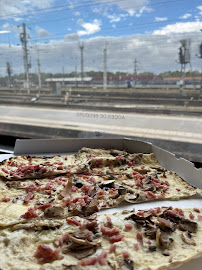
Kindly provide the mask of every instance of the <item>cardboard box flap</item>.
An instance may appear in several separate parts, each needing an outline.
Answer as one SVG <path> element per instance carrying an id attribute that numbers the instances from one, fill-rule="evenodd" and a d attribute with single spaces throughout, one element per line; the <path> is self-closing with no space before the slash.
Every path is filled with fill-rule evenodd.
<path id="1" fill-rule="evenodd" d="M 195 168 L 194 164 L 183 158 L 179 158 L 179 159 L 173 154 L 156 146 L 152 145 L 152 152 L 154 153 L 158 160 L 159 164 L 166 168 L 167 170 L 171 170 L 174 171 L 190 184 L 201 189 L 202 189 L 202 168 L 199 169 Z"/>
<path id="2" fill-rule="evenodd" d="M 130 139 L 115 139 L 111 138 L 107 139 L 81 139 L 59 139 L 55 140 L 51 139 L 32 139 L 16 140 L 14 151 L 14 155 L 30 154 L 30 155 L 34 154 L 47 153 L 61 153 L 76 152 L 83 147 L 96 148 L 104 148 L 109 149 L 113 148 L 123 150 L 130 152 L 142 152 L 147 153 L 151 152 L 151 144 L 145 143 L 147 142 L 137 141 L 134 145 L 134 140 Z"/>

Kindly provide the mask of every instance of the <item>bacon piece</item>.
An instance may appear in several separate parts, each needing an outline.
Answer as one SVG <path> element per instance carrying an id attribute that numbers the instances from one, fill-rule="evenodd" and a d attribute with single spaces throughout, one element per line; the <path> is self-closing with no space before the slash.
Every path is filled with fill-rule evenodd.
<path id="1" fill-rule="evenodd" d="M 77 226 L 81 226 L 80 220 L 79 222 L 76 217 L 71 217 L 73 218 L 67 218 L 66 220 L 69 224 L 73 224 Z"/>
<path id="2" fill-rule="evenodd" d="M 100 189 L 97 193 L 97 195 L 101 196 L 105 194 L 104 190 L 102 189 Z"/>
<path id="3" fill-rule="evenodd" d="M 102 234 L 109 236 L 113 236 L 119 234 L 120 230 L 119 232 L 119 229 L 115 228 L 110 228 L 103 226 L 101 226 L 101 230 Z"/>
<path id="4" fill-rule="evenodd" d="M 156 196 L 153 192 L 149 191 L 147 193 L 147 197 L 157 198 L 156 197 Z"/>
<path id="5" fill-rule="evenodd" d="M 87 224 L 90 222 L 88 220 L 84 220 L 79 227 L 80 230 L 86 229 L 87 228 Z"/>
<path id="6" fill-rule="evenodd" d="M 122 240 L 124 237 L 124 235 L 114 235 L 110 237 L 109 240 L 112 244 L 113 243 L 117 242 L 122 241 Z"/>
<path id="7" fill-rule="evenodd" d="M 12 199 L 8 198 L 3 198 L 2 197 L 1 202 L 8 202 Z"/>
<path id="8" fill-rule="evenodd" d="M 107 226 L 109 227 L 113 227 L 113 224 L 110 217 L 108 216 L 106 217 L 107 221 Z"/>
<path id="9" fill-rule="evenodd" d="M 98 225 L 96 220 L 91 221 L 93 222 L 89 222 L 86 224 L 86 228 L 89 229 L 94 228 Z"/>
<path id="10" fill-rule="evenodd" d="M 30 184 L 30 185 L 26 187 L 26 191 L 27 193 L 31 192 L 39 190 L 38 189 L 38 187 L 34 184 Z"/>
<path id="11" fill-rule="evenodd" d="M 160 213 L 161 209 L 160 207 L 157 207 L 155 208 L 157 213 Z"/>
<path id="12" fill-rule="evenodd" d="M 136 242 L 134 245 L 134 248 L 137 252 L 139 250 L 139 246 Z"/>
<path id="13" fill-rule="evenodd" d="M 132 230 L 133 226 L 132 224 L 125 224 L 125 229 L 130 230 Z"/>
<path id="14" fill-rule="evenodd" d="M 71 199 L 69 198 L 63 198 L 62 200 L 62 204 L 68 207 L 71 203 Z"/>
<path id="15" fill-rule="evenodd" d="M 142 185 L 142 181 L 139 179 L 138 178 L 135 182 L 136 186 L 141 187 Z"/>
<path id="16" fill-rule="evenodd" d="M 184 213 L 182 209 L 178 209 L 178 212 L 180 216 L 184 216 Z"/>
<path id="17" fill-rule="evenodd" d="M 46 263 L 51 262 L 55 260 L 61 259 L 64 257 L 59 256 L 60 249 L 58 248 L 54 250 L 53 251 L 50 247 L 43 245 L 39 245 L 36 252 L 35 251 L 34 257 L 37 258 L 38 263 Z"/>
<path id="18" fill-rule="evenodd" d="M 91 166 L 91 168 L 94 168 L 103 166 L 103 159 L 101 158 L 99 159 L 97 159 Z"/>
<path id="19" fill-rule="evenodd" d="M 137 232 L 136 238 L 138 242 L 142 245 L 143 245 L 143 237 L 141 232 Z"/>
<path id="20" fill-rule="evenodd" d="M 35 218 L 39 216 L 39 215 L 35 210 L 34 208 L 29 208 L 27 212 L 25 214 L 21 215 L 21 218 L 30 219 L 31 218 Z"/>
<path id="21" fill-rule="evenodd" d="M 198 215 L 197 218 L 200 222 L 202 219 L 202 215 Z"/>
<path id="22" fill-rule="evenodd" d="M 192 221 L 194 218 L 195 218 L 193 214 L 191 213 L 190 212 L 189 217 Z"/>
<path id="23" fill-rule="evenodd" d="M 144 211 L 142 210 L 138 210 L 137 215 L 139 216 L 143 216 L 144 215 Z"/>
<path id="24" fill-rule="evenodd" d="M 92 258 L 87 258 L 83 259 L 78 262 L 78 265 L 84 266 L 95 265 L 97 262 L 97 258 L 95 257 L 90 257 Z"/>
<path id="25" fill-rule="evenodd" d="M 90 185 L 86 186 L 88 185 L 83 185 L 81 189 L 82 192 L 86 195 L 90 195 L 92 191 L 92 186 Z"/>
<path id="26" fill-rule="evenodd" d="M 45 174 L 47 172 L 47 168 L 46 167 L 42 167 L 38 172 L 39 175 Z"/>
<path id="27" fill-rule="evenodd" d="M 65 243 L 68 239 L 69 241 L 69 233 L 65 233 L 58 241 L 59 241 L 59 246 L 62 246 L 64 242 Z"/>
<path id="28" fill-rule="evenodd" d="M 38 209 L 45 210 L 45 209 L 50 207 L 53 205 L 50 203 L 46 203 L 48 204 L 39 205 L 34 208 Z"/>
<path id="29" fill-rule="evenodd" d="M 166 180 L 165 179 L 165 184 L 168 186 L 170 186 L 169 182 Z M 164 177 L 165 177 L 165 176 L 164 175 Z"/>
<path id="30" fill-rule="evenodd" d="M 158 183 L 160 183 L 158 179 L 152 178 L 151 178 L 153 182 Z"/>
<path id="31" fill-rule="evenodd" d="M 107 255 L 107 253 L 108 252 L 104 251 L 97 257 L 97 262 L 101 265 L 106 265 L 107 263 L 106 259 Z"/>
<path id="32" fill-rule="evenodd" d="M 30 200 L 34 199 L 34 194 L 32 192 L 28 192 L 27 196 L 25 197 L 24 202 L 26 204 L 28 204 Z"/>
<path id="33" fill-rule="evenodd" d="M 13 173 L 13 178 L 16 179 L 22 179 L 22 176 L 18 175 L 20 174 L 15 173 L 14 175 Z"/>
<path id="34" fill-rule="evenodd" d="M 55 188 L 55 186 L 53 182 L 48 182 L 45 187 L 45 190 L 51 190 Z"/>
<path id="35" fill-rule="evenodd" d="M 8 174 L 9 173 L 7 169 L 3 168 L 1 168 L 2 171 Z"/>
<path id="36" fill-rule="evenodd" d="M 75 186 L 72 186 L 71 191 L 73 192 L 75 192 L 79 189 Z"/>
<path id="37" fill-rule="evenodd" d="M 198 213 L 200 213 L 200 210 L 198 208 L 194 208 L 193 210 Z"/>
<path id="38" fill-rule="evenodd" d="M 115 252 L 116 248 L 116 246 L 117 245 L 113 244 L 111 245 L 110 246 L 109 252 L 111 252 L 109 253 Z"/>
<path id="39" fill-rule="evenodd" d="M 128 252 L 126 251 L 124 251 L 122 252 L 124 259 L 128 259 L 130 256 Z"/>

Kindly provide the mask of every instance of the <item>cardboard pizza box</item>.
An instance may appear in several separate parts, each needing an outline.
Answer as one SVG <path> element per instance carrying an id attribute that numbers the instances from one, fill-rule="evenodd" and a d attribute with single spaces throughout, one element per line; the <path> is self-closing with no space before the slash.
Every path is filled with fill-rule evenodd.
<path id="1" fill-rule="evenodd" d="M 14 155 L 0 155 L 0 161 L 1 161 L 12 156 L 25 155 L 31 155 L 35 156 L 40 155 L 51 156 L 57 154 L 64 154 L 77 152 L 79 150 L 83 147 L 98 148 L 102 148 L 109 149 L 113 148 L 126 151 L 132 153 L 154 153 L 160 164 L 168 170 L 174 171 L 190 184 L 201 189 L 202 189 L 202 169 L 197 169 L 194 164 L 182 158 L 178 158 L 173 154 L 152 144 L 137 140 L 127 138 L 119 139 L 115 138 L 103 139 L 82 139 L 30 139 L 16 140 L 14 151 Z M 202 198 L 199 197 L 194 199 L 184 199 L 177 201 L 168 201 L 170 200 L 141 203 L 139 204 L 122 205 L 116 208 L 101 211 L 100 213 L 107 213 L 120 212 L 124 210 L 132 210 L 134 207 L 139 210 L 160 206 L 170 206 L 182 208 L 197 207 L 202 207 Z M 201 270 L 202 261 L 202 257 L 200 256 L 177 267 L 178 270 L 188 270 L 192 268 L 194 270 Z"/>

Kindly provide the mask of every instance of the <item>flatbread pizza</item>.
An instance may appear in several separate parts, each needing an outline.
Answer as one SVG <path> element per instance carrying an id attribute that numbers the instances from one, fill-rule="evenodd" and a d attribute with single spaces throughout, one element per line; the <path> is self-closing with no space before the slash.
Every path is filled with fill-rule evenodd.
<path id="1" fill-rule="evenodd" d="M 125 211 L 108 215 L 99 214 L 104 209 L 109 209 L 125 204 L 136 204 L 148 201 L 165 200 L 179 200 L 183 198 L 198 198 L 202 191 L 189 184 L 173 171 L 167 170 L 159 164 L 154 154 L 137 153 L 133 154 L 114 149 L 97 149 L 83 148 L 74 155 L 43 157 L 20 156 L 3 161 L 0 165 L 0 246 L 1 252 L 0 269 L 13 270 L 21 269 L 25 270 L 32 269 L 43 270 L 64 269 L 77 270 L 84 269 L 145 270 L 160 270 L 176 266 L 201 254 L 202 250 L 202 208 L 183 209 L 168 207 L 157 208 L 141 211 Z"/>

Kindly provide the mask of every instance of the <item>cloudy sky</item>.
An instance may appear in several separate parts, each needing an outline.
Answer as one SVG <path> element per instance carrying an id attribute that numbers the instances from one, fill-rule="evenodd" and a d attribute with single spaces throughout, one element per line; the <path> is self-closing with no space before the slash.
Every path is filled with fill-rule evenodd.
<path id="1" fill-rule="evenodd" d="M 90 0 L 0 0 L 0 76 L 5 75 L 7 60 L 11 63 L 14 73 L 18 73 L 23 71 L 22 49 L 19 36 L 22 31 L 22 23 L 26 23 L 29 54 L 29 60 L 32 65 L 31 72 L 36 72 L 37 49 L 39 52 L 42 72 L 70 72 L 75 70 L 80 71 L 80 55 L 79 44 L 84 43 L 84 56 L 85 70 L 103 70 L 103 49 L 106 42 L 108 59 L 108 70 L 133 72 L 134 60 L 137 59 L 138 72 L 151 71 L 158 73 L 163 71 L 179 69 L 178 56 L 178 51 L 181 39 L 191 39 L 192 69 L 200 69 L 202 60 L 196 57 L 198 47 L 202 40 L 202 5 L 201 0 Z"/>

